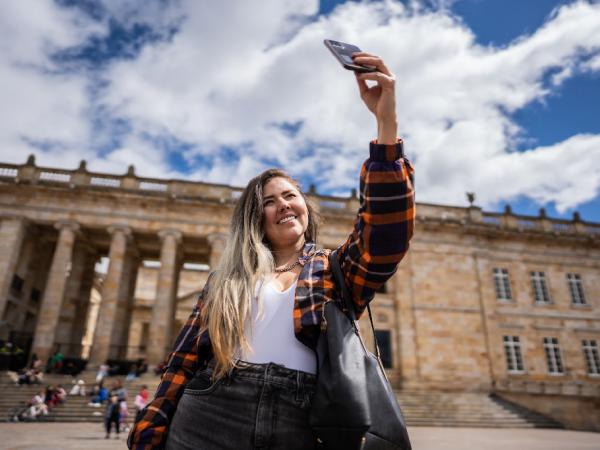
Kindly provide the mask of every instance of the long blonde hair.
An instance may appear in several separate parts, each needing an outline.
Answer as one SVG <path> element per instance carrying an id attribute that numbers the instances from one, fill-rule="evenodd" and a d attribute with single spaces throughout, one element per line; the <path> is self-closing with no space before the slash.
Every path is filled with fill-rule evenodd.
<path id="1" fill-rule="evenodd" d="M 304 198 L 308 211 L 308 226 L 304 236 L 306 242 L 316 242 L 318 227 L 318 217 L 308 198 L 303 194 L 297 182 L 284 171 L 277 169 L 269 169 L 250 181 L 236 204 L 231 221 L 229 236 L 216 270 L 211 279 L 201 316 L 201 331 L 208 330 L 215 359 L 214 378 L 221 378 L 234 366 L 235 351 L 239 348 L 246 350 L 251 348 L 244 334 L 244 327 L 246 319 L 250 314 L 256 283 L 261 279 L 273 273 L 275 265 L 273 256 L 263 228 L 263 188 L 272 178 L 281 177 L 293 184 Z"/>

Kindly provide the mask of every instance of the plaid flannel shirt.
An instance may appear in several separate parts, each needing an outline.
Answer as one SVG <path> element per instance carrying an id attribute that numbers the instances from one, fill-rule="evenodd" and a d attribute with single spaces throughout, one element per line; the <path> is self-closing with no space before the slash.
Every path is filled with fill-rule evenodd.
<path id="1" fill-rule="evenodd" d="M 352 233 L 339 249 L 338 256 L 359 317 L 378 290 L 395 272 L 398 264 L 407 251 L 413 233 L 415 214 L 413 183 L 414 171 L 409 161 L 404 157 L 402 140 L 398 140 L 397 144 L 389 145 L 377 144 L 374 140 L 370 145 L 370 156 L 363 164 L 360 174 L 360 206 Z M 128 440 L 129 448 L 139 450 L 159 449 L 164 447 L 169 425 L 187 383 L 199 368 L 205 367 L 212 357 L 210 338 L 207 331 L 199 335 L 201 307 L 210 283 L 210 277 L 188 320 L 177 337 L 173 352 L 170 354 L 154 399 L 139 413 Z M 314 243 L 306 243 L 300 261 L 302 269 L 297 282 L 293 315 L 296 338 L 314 350 L 319 336 L 323 305 L 327 301 L 338 299 L 328 262 L 329 250 L 319 250 Z"/>

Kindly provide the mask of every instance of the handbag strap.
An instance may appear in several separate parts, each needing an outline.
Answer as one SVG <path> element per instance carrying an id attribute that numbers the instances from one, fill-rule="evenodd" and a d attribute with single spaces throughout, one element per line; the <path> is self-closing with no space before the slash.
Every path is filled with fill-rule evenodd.
<path id="1" fill-rule="evenodd" d="M 345 310 L 354 324 L 357 320 L 353 301 L 343 275 L 337 256 L 337 250 L 335 250 L 330 253 L 329 259 L 331 271 L 336 285 L 340 290 L 340 294 Z M 376 357 L 380 360 L 380 352 L 371 311 L 370 305 L 367 303 L 367 309 L 373 337 Z"/>

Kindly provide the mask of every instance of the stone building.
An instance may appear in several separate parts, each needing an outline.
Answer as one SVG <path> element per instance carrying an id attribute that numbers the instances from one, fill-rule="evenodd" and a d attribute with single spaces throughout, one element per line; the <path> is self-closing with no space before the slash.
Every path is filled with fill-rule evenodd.
<path id="1" fill-rule="evenodd" d="M 504 213 L 484 212 L 478 206 L 457 207 L 417 204 L 417 226 L 410 252 L 375 301 L 373 311 L 384 362 L 394 386 L 407 389 L 472 390 L 497 393 L 560 419 L 576 410 L 600 430 L 600 224 L 583 221 L 576 213 L 571 221 L 547 218 L 542 209 L 537 217 L 518 216 L 508 208 Z M 166 355 L 176 332 L 186 318 L 211 268 L 220 257 L 232 209 L 241 189 L 222 185 L 136 177 L 132 167 L 124 176 L 88 172 L 83 161 L 76 171 L 40 167 L 31 156 L 25 165 L 0 164 L 0 338 L 14 340 L 44 359 L 59 347 L 65 355 L 81 355 L 84 349 L 92 366 L 110 358 L 146 358 L 149 363 L 158 363 Z M 313 192 L 309 196 L 324 220 L 319 245 L 335 249 L 350 232 L 358 205 L 358 199 L 321 196 Z M 94 268 L 102 256 L 110 260 L 105 274 L 97 274 Z"/>

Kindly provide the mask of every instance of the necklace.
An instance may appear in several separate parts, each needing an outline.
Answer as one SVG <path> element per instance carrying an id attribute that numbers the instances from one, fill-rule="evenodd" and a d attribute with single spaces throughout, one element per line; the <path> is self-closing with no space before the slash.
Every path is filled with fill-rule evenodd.
<path id="1" fill-rule="evenodd" d="M 295 262 L 287 265 L 282 268 L 278 269 L 274 269 L 276 273 L 281 273 L 289 271 L 296 267 L 299 263 L 300 265 L 300 258 L 298 258 Z"/>

